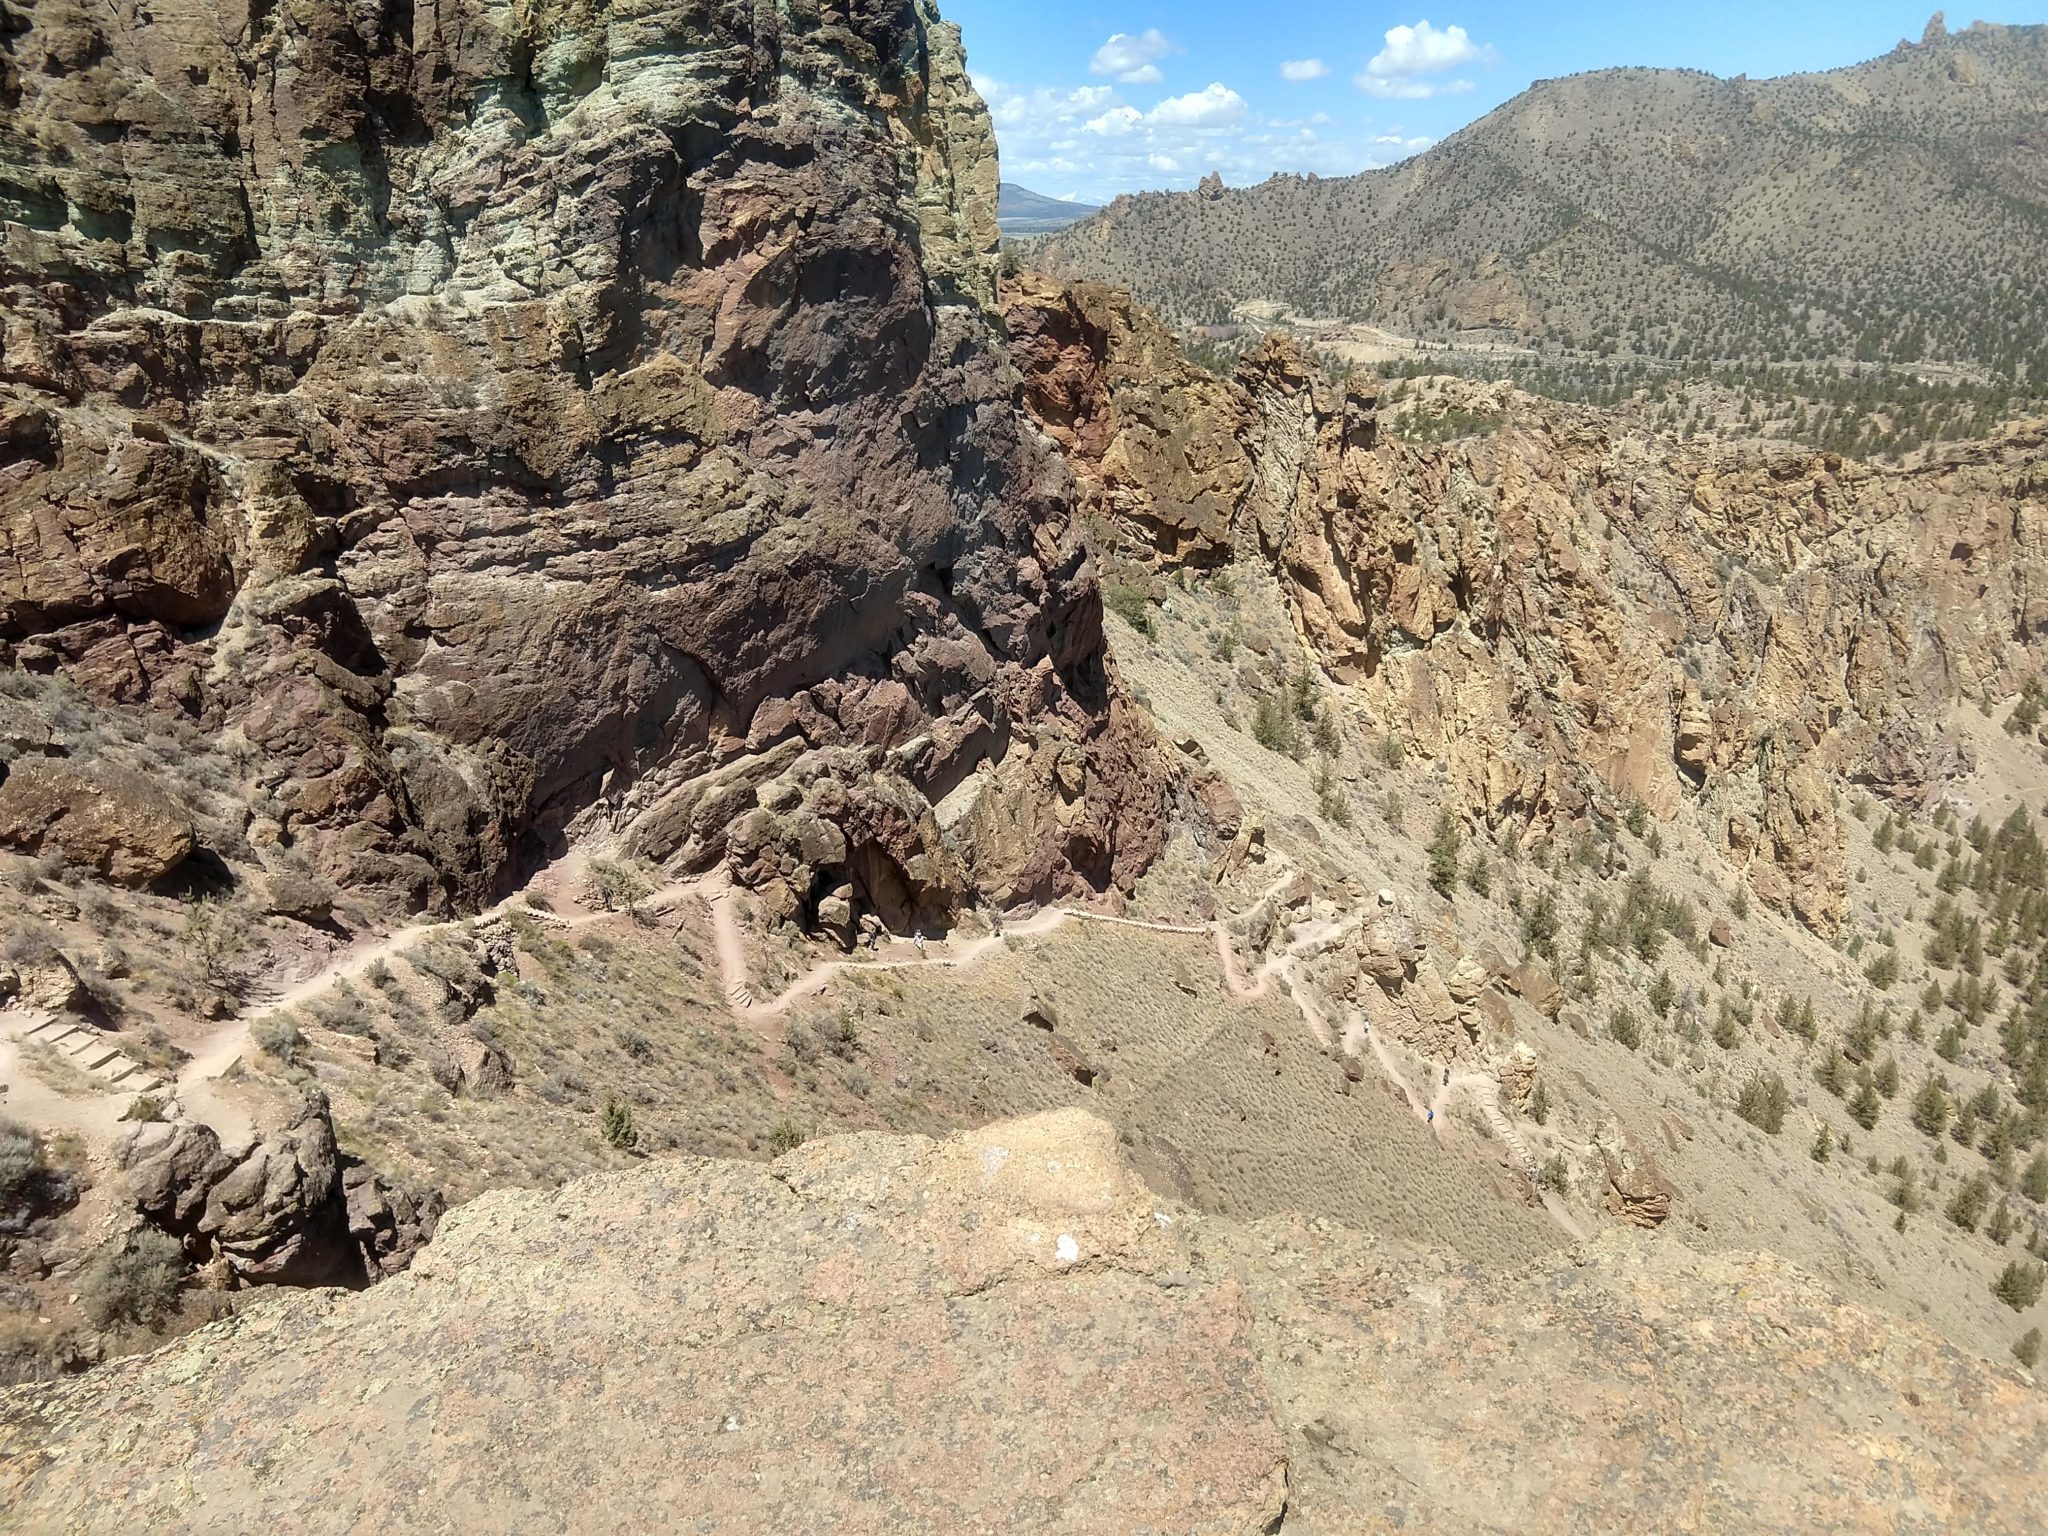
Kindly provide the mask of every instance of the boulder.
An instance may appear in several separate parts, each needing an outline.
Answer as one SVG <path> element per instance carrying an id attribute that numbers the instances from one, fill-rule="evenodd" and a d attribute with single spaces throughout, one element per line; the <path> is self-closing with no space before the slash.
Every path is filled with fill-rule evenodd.
<path id="1" fill-rule="evenodd" d="M 136 1123 L 115 1144 L 114 1161 L 128 1195 L 141 1215 L 180 1238 L 195 1260 L 214 1255 L 234 1284 L 357 1285 L 398 1272 L 431 1236 L 443 1205 L 439 1194 L 404 1191 L 338 1151 L 326 1099 L 310 1093 L 289 1125 L 263 1138 L 239 1158 L 226 1152 L 212 1127 L 192 1122 Z"/>
<path id="2" fill-rule="evenodd" d="M 235 1167 L 235 1160 L 226 1154 L 216 1132 L 206 1124 L 187 1122 L 142 1122 L 131 1127 L 115 1145 L 114 1160 L 137 1210 L 163 1229 L 180 1234 L 197 1232 L 211 1191 Z"/>
<path id="3" fill-rule="evenodd" d="M 12 1003 L 35 1012 L 64 1013 L 83 1004 L 86 994 L 83 982 L 64 954 L 47 944 L 29 943 L 18 946 L 17 959 L 0 962 L 0 1004 Z"/>
<path id="4" fill-rule="evenodd" d="M 501 1046 L 466 1033 L 448 1039 L 445 1048 L 454 1085 L 452 1091 L 471 1097 L 489 1097 L 508 1091 L 513 1084 L 514 1076 L 510 1055 Z"/>
<path id="5" fill-rule="evenodd" d="M 195 837 L 190 815 L 153 780 L 139 773 L 104 764 L 80 765 L 67 760 L 35 758 L 16 761 L 0 780 L 0 841 L 32 854 L 54 847 L 71 863 L 92 870 L 114 883 L 134 887 L 148 886 L 174 871 L 194 851 Z"/>
<path id="6" fill-rule="evenodd" d="M 435 1234 L 446 1204 L 438 1192 L 420 1196 L 390 1182 L 363 1164 L 353 1164 L 344 1169 L 343 1186 L 348 1230 L 370 1278 L 388 1277 L 404 1271 Z"/>
<path id="7" fill-rule="evenodd" d="M 1565 1001 L 1564 994 L 1543 962 L 1532 956 L 1524 960 L 1512 978 L 1513 989 L 1528 1003 L 1549 1018 L 1557 1019 Z"/>
<path id="8" fill-rule="evenodd" d="M 250 1283 L 317 1284 L 342 1283 L 355 1278 L 340 1187 L 340 1160 L 326 1103 L 319 1095 L 309 1095 L 297 1117 L 286 1127 L 262 1140 L 210 1188 L 197 1230 L 218 1244 L 238 1277 Z"/>
<path id="9" fill-rule="evenodd" d="M 1603 1160 L 1608 1184 L 1606 1204 L 1610 1214 L 1631 1226 L 1654 1230 L 1669 1218 L 1676 1191 L 1665 1179 L 1650 1153 L 1626 1141 L 1616 1145 L 1602 1144 L 1599 1149 Z"/>

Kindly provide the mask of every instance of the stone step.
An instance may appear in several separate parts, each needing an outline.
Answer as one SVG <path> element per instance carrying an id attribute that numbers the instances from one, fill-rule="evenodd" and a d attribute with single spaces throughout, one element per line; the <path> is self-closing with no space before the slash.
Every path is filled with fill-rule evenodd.
<path id="1" fill-rule="evenodd" d="M 91 1046 L 77 1053 L 74 1058 L 88 1070 L 98 1070 L 115 1061 L 122 1061 L 126 1059 L 117 1048 L 109 1047 Z"/>

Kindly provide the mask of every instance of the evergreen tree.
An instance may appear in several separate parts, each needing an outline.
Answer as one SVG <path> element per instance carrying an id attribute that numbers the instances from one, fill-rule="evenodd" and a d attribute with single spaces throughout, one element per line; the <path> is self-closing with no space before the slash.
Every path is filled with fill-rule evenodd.
<path id="1" fill-rule="evenodd" d="M 1948 1125 L 1950 1110 L 1949 1098 L 1944 1079 L 1933 1077 L 1925 1081 L 1914 1097 L 1910 1110 L 1911 1121 L 1918 1130 L 1931 1137 L 1939 1137 Z"/>
<path id="2" fill-rule="evenodd" d="M 1448 812 L 1440 812 L 1433 837 L 1428 847 L 1428 879 L 1431 886 L 1441 896 L 1449 899 L 1458 881 L 1462 838 L 1456 822 Z"/>

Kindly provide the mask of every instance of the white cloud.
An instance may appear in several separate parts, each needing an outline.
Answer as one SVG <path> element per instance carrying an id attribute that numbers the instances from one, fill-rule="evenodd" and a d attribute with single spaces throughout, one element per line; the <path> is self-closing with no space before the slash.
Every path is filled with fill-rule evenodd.
<path id="1" fill-rule="evenodd" d="M 1113 76 L 1122 84 L 1157 84 L 1164 78 L 1156 62 L 1179 50 L 1158 28 L 1152 28 L 1137 36 L 1121 33 L 1114 34 L 1097 50 L 1091 61 L 1090 72 L 1097 75 Z"/>
<path id="2" fill-rule="evenodd" d="M 1460 79 L 1440 82 L 1414 79 L 1386 79 L 1362 74 L 1356 82 L 1359 87 L 1376 98 L 1394 100 L 1417 100 L 1470 93 L 1476 88 L 1472 80 Z"/>
<path id="3" fill-rule="evenodd" d="M 1413 100 L 1468 93 L 1475 88 L 1469 79 L 1438 81 L 1427 78 L 1471 65 L 1491 65 L 1498 58 L 1492 47 L 1476 44 L 1463 27 L 1454 25 L 1438 30 L 1426 18 L 1412 26 L 1400 25 L 1385 32 L 1385 46 L 1354 80 L 1359 88 L 1380 99 Z"/>
<path id="4" fill-rule="evenodd" d="M 1463 27 L 1454 25 L 1440 31 L 1425 19 L 1412 26 L 1397 26 L 1385 32 L 1386 47 L 1367 65 L 1367 74 L 1383 78 L 1443 72 L 1470 64 L 1490 61 L 1493 51 L 1475 45 Z"/>
<path id="5" fill-rule="evenodd" d="M 1210 130 L 1234 127 L 1244 122 L 1249 114 L 1248 104 L 1237 92 L 1219 83 L 1211 83 L 1203 91 L 1169 99 L 1158 104 L 1147 116 L 1147 121 L 1158 125 Z"/>
<path id="6" fill-rule="evenodd" d="M 1004 178 L 1042 189 L 1057 185 L 1085 202 L 1107 202 L 1119 193 L 1147 188 L 1192 188 L 1207 171 L 1219 171 L 1231 186 L 1252 185 L 1276 173 L 1343 175 L 1402 159 L 1427 145 L 1380 125 L 1333 123 L 1325 114 L 1268 118 L 1222 82 L 1166 101 L 1147 112 L 1125 101 L 1115 86 L 1104 84 L 1073 88 L 1015 86 L 984 74 L 973 81 L 992 112 L 1000 138 Z"/>
<path id="7" fill-rule="evenodd" d="M 1114 136 L 1128 134 L 1141 126 L 1144 121 L 1144 114 L 1127 105 L 1121 105 L 1084 124 L 1085 131 L 1095 135 Z"/>
<path id="8" fill-rule="evenodd" d="M 1319 58 L 1285 61 L 1280 66 L 1280 75 L 1284 80 L 1297 83 L 1311 81 L 1325 77 L 1329 72 L 1329 66 Z"/>

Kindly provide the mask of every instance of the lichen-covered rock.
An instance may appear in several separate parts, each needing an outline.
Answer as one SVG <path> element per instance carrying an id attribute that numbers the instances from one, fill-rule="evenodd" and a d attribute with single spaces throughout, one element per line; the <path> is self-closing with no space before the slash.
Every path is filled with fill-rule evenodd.
<path id="1" fill-rule="evenodd" d="M 175 870 L 194 851 L 195 837 L 191 816 L 158 784 L 142 774 L 108 765 L 82 765 L 53 758 L 31 758 L 0 765 L 0 843 L 31 854 L 48 849 L 58 851 L 72 864 L 92 870 L 116 884 L 139 887 L 151 884 Z"/>
<path id="2" fill-rule="evenodd" d="M 1162 845 L 1164 774 L 1139 715 L 1119 709 L 1069 477 L 1014 403 L 1018 383 L 997 338 L 996 144 L 954 30 L 923 0 L 857 5 L 654 0 L 641 4 L 259 5 L 163 0 L 130 14 L 75 0 L 43 0 L 0 27 L 11 215 L 0 235 L 0 443 L 0 663 L 59 672 L 97 698 L 186 714 L 251 746 L 267 832 L 355 897 L 401 906 L 480 905 L 560 838 L 594 820 L 694 869 L 724 860 L 726 827 L 752 800 L 703 793 L 762 754 L 843 752 L 929 806 L 978 765 L 1028 800 L 1068 753 L 1087 762 L 1087 804 L 1066 818 L 1010 817 L 1004 848 L 945 847 L 926 816 L 875 859 L 965 865 L 934 897 L 1007 883 L 1024 899 L 1134 880 Z"/>
<path id="3" fill-rule="evenodd" d="M 1150 1530 L 1244 1536 L 1271 1529 L 1286 1503 L 1287 1469 L 1238 1279 L 1192 1260 L 1183 1212 L 1162 1209 L 1122 1159 L 1111 1127 L 1071 1111 L 989 1128 L 945 1143 L 865 1134 L 810 1144 L 772 1166 L 676 1159 L 546 1192 L 496 1191 L 450 1213 L 408 1273 L 353 1299 L 303 1297 L 202 1331 L 153 1361 L 119 1363 L 69 1400 L 44 1387 L 0 1398 L 0 1492 L 16 1530 L 84 1533 L 138 1522 L 163 1531 L 246 1529 L 281 1521 L 298 1531 L 542 1528 L 664 1527 L 678 1518 L 731 1530 L 819 1532 Z"/>
<path id="4" fill-rule="evenodd" d="M 2029 1536 L 2048 1525 L 2048 1490 L 2038 1473 L 2048 1400 L 2011 1366 L 1959 1352 L 1916 1324 L 1849 1305 L 1775 1258 L 1695 1254 L 1673 1239 L 1616 1232 L 1525 1269 L 1470 1263 L 1301 1215 L 1242 1225 L 1160 1202 L 1132 1173 L 1109 1125 L 1069 1110 L 935 1142 L 870 1134 L 813 1142 L 771 1166 L 672 1159 L 546 1191 L 496 1191 L 450 1214 L 410 1272 L 362 1295 L 297 1294 L 71 1381 L 0 1390 L 0 1500 L 24 1536 L 112 1532 L 540 1530 L 673 1526 L 678 1513 L 719 1529 L 843 1533 L 982 1529 L 1021 1533 L 1497 1530 L 1559 1536 L 1684 1526 L 1765 1534 L 1894 1530 L 1903 1507 L 1930 1509 L 1944 1529 Z"/>

